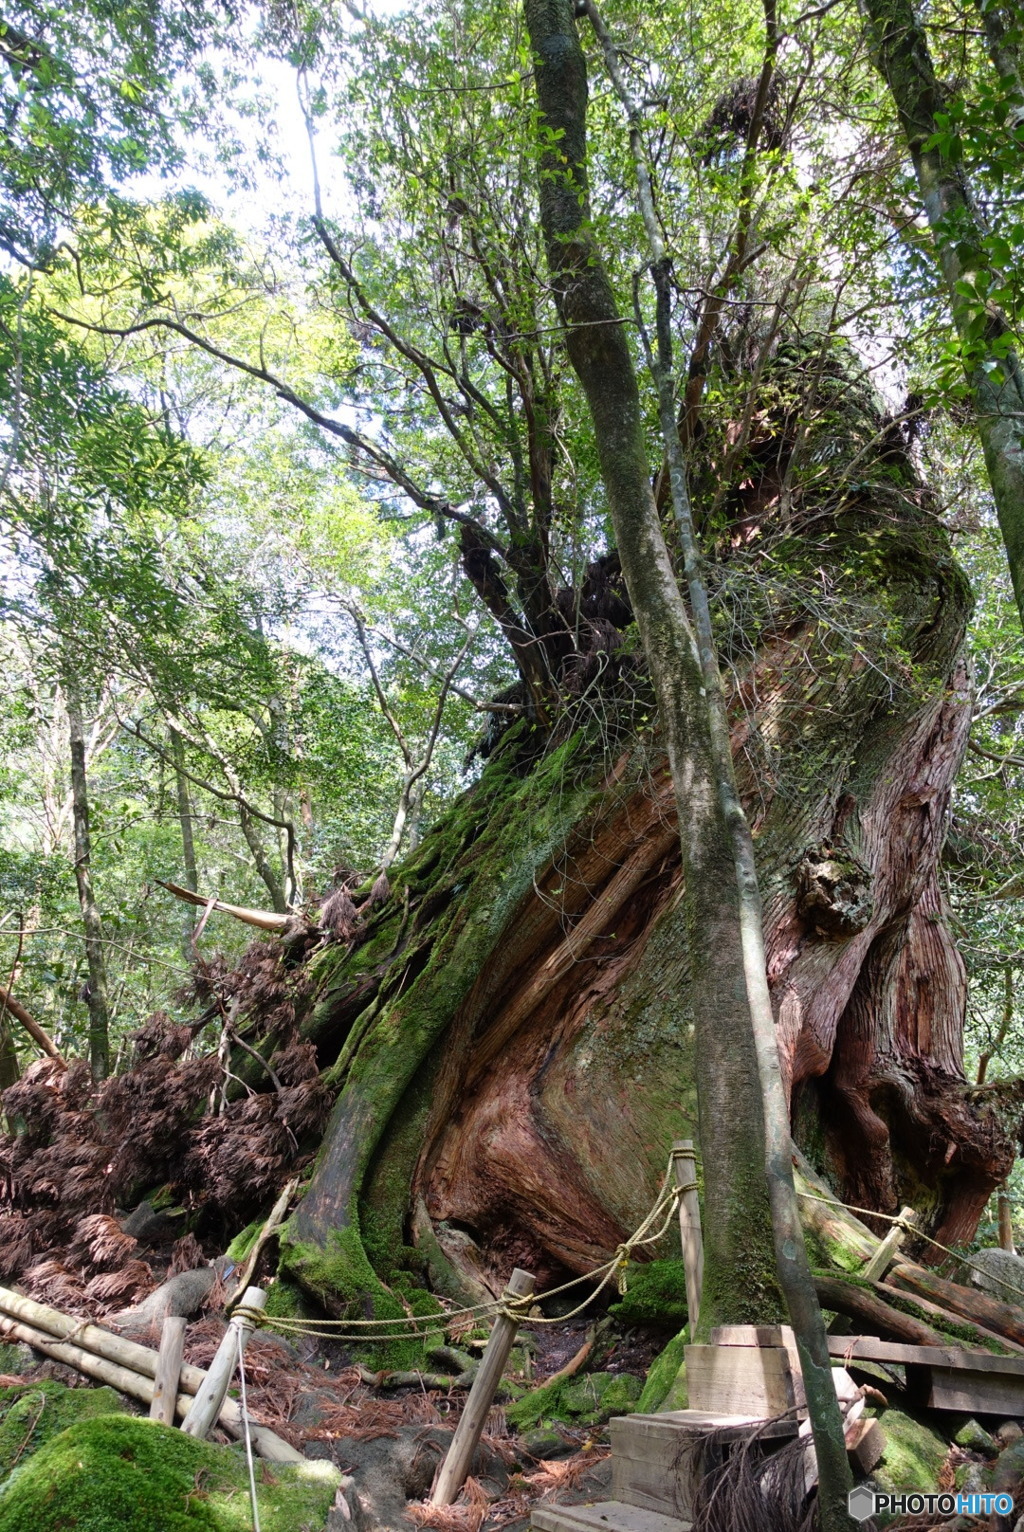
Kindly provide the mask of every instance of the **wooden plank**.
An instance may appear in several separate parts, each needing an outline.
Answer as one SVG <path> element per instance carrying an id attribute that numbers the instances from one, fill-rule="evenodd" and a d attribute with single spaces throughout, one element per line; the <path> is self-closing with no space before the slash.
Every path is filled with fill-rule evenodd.
<path id="1" fill-rule="evenodd" d="M 767 1418 L 781 1413 L 794 1406 L 795 1393 L 789 1358 L 785 1349 L 730 1346 L 692 1345 L 684 1348 L 688 1396 L 694 1409 Z"/>
<path id="2" fill-rule="evenodd" d="M 692 1517 L 695 1473 L 699 1450 L 699 1439 L 674 1443 L 672 1454 L 666 1461 L 657 1462 L 629 1457 L 614 1451 L 612 1459 L 611 1495 L 618 1501 L 682 1519 Z"/>
<path id="3" fill-rule="evenodd" d="M 688 1409 L 649 1415 L 633 1415 L 613 1418 L 608 1425 L 613 1440 L 634 1441 L 646 1437 L 677 1441 L 682 1435 L 704 1433 L 712 1429 L 718 1433 L 729 1433 L 739 1436 L 748 1434 L 755 1426 L 763 1437 L 788 1437 L 796 1434 L 797 1422 L 790 1418 L 775 1418 L 767 1419 L 749 1415 L 724 1414 L 710 1411 Z"/>
<path id="4" fill-rule="evenodd" d="M 786 1346 L 784 1333 L 787 1329 L 792 1337 L 791 1327 L 778 1325 L 724 1325 L 713 1328 L 710 1335 L 710 1344 L 726 1346 L 770 1347 Z"/>
<path id="5" fill-rule="evenodd" d="M 1024 1378 L 1024 1356 L 1000 1356 L 977 1350 L 953 1347 L 940 1347 L 884 1341 L 871 1336 L 837 1337 L 828 1336 L 828 1347 L 830 1355 L 848 1362 L 861 1358 L 874 1361 L 947 1368 L 990 1373 L 1015 1378 Z"/>
<path id="6" fill-rule="evenodd" d="M 690 1522 L 616 1501 L 605 1501 L 589 1505 L 563 1505 L 539 1504 L 532 1507 L 531 1526 L 542 1532 L 690 1532 Z"/>
<path id="7" fill-rule="evenodd" d="M 985 1371 L 946 1368 L 933 1366 L 929 1369 L 930 1377 L 926 1400 L 927 1406 L 937 1409 L 963 1411 L 969 1414 L 984 1413 L 1018 1417 L 1024 1415 L 1024 1377 L 1007 1377 Z"/>
<path id="8" fill-rule="evenodd" d="M 845 1436 L 848 1455 L 855 1473 L 862 1475 L 869 1474 L 884 1454 L 886 1443 L 884 1431 L 877 1420 L 872 1418 L 862 1418 L 846 1431 Z"/>

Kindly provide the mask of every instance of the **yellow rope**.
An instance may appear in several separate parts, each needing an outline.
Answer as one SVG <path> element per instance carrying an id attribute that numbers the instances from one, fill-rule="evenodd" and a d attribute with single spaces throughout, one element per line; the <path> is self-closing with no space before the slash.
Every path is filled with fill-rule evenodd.
<path id="1" fill-rule="evenodd" d="M 590 1271 L 542 1293 L 525 1295 L 504 1294 L 496 1299 L 431 1315 L 372 1320 L 307 1320 L 294 1316 L 268 1316 L 262 1311 L 235 1309 L 254 1324 L 298 1335 L 305 1335 L 348 1343 L 367 1343 L 420 1338 L 432 1331 L 447 1329 L 453 1320 L 469 1315 L 485 1318 L 502 1314 L 521 1325 L 536 1304 L 600 1277 L 599 1285 L 570 1313 L 556 1318 L 532 1317 L 531 1324 L 562 1324 L 580 1314 L 595 1300 L 614 1277 L 621 1293 L 626 1292 L 625 1273 L 632 1251 L 638 1247 L 657 1243 L 666 1233 L 680 1198 L 684 1192 L 697 1189 L 696 1181 L 668 1188 L 668 1180 L 672 1172 L 671 1159 L 654 1204 L 636 1231 L 619 1246 L 611 1259 Z M 341 1333 L 341 1327 L 373 1326 L 405 1326 L 385 1332 Z M 654 1234 L 649 1232 L 658 1218 L 663 1220 Z"/>
<path id="2" fill-rule="evenodd" d="M 972 1269 L 978 1271 L 1007 1291 L 1024 1299 L 1024 1289 L 974 1263 L 969 1256 L 965 1256 L 944 1245 L 915 1226 L 912 1231 L 915 1236 L 921 1238 L 936 1248 Z M 835 1199 L 830 1199 L 814 1193 L 800 1191 L 798 1195 L 848 1212 L 864 1214 L 895 1225 L 905 1223 L 901 1215 L 888 1215 L 875 1210 L 846 1205 Z"/>

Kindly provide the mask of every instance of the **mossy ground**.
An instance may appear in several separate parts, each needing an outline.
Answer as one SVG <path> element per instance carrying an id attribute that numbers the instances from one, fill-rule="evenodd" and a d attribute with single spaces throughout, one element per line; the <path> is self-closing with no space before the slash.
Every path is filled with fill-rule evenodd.
<path id="1" fill-rule="evenodd" d="M 882 1460 L 872 1473 L 872 1477 L 884 1490 L 915 1489 L 925 1491 L 938 1489 L 938 1478 L 949 1449 L 947 1441 L 929 1424 L 897 1409 L 887 1409 L 880 1420 L 886 1439 L 886 1448 Z"/>
<path id="2" fill-rule="evenodd" d="M 578 1425 L 594 1425 L 635 1410 L 643 1388 L 640 1379 L 630 1374 L 616 1374 L 599 1372 L 549 1383 L 531 1391 L 505 1408 L 509 1424 L 523 1430 L 544 1421 L 559 1420 Z"/>
<path id="3" fill-rule="evenodd" d="M 82 1421 L 50 1439 L 36 1454 L 19 1465 L 0 1488 L 0 1532 L 131 1532 L 251 1532 L 252 1518 L 245 1459 L 236 1451 L 193 1439 L 178 1431 L 132 1416 L 109 1414 Z M 339 1481 L 338 1471 L 326 1464 L 270 1465 L 257 1464 L 259 1511 L 263 1532 L 318 1532 L 323 1527 Z"/>
<path id="4" fill-rule="evenodd" d="M 13 1469 L 30 1457 L 52 1438 L 76 1423 L 120 1411 L 121 1403 L 118 1395 L 111 1388 L 71 1388 L 52 1379 L 44 1379 L 37 1383 L 0 1389 L 0 1481 L 6 1478 Z"/>

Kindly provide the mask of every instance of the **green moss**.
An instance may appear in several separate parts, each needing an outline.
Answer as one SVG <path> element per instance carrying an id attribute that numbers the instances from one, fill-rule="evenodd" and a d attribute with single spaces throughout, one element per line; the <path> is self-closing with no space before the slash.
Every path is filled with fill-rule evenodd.
<path id="1" fill-rule="evenodd" d="M 34 1453 L 49 1440 L 77 1422 L 118 1411 L 121 1407 L 118 1395 L 110 1388 L 72 1388 L 50 1379 L 27 1385 L 0 1389 L 0 1478 L 5 1477 L 21 1462 Z"/>
<path id="2" fill-rule="evenodd" d="M 579 1377 L 552 1382 L 530 1391 L 505 1408 L 508 1421 L 520 1431 L 545 1420 L 558 1419 L 574 1424 L 593 1425 L 635 1410 L 644 1388 L 641 1380 L 630 1374 L 594 1373 Z"/>
<path id="3" fill-rule="evenodd" d="M 376 1274 L 367 1259 L 358 1228 L 351 1226 L 330 1232 L 326 1248 L 281 1239 L 281 1273 L 292 1274 L 304 1290 L 316 1296 L 333 1316 L 342 1318 L 387 1320 L 408 1318 L 405 1307 Z M 387 1341 L 374 1341 L 352 1349 L 378 1370 L 405 1370 L 419 1367 L 423 1361 L 423 1341 L 417 1337 Z M 401 1326 L 384 1326 L 381 1333 Z"/>
<path id="4" fill-rule="evenodd" d="M 651 1413 L 661 1409 L 677 1381 L 680 1369 L 684 1367 L 684 1348 L 688 1341 L 688 1328 L 683 1328 L 655 1358 L 648 1372 L 644 1388 L 636 1406 L 638 1413 Z"/>
<path id="5" fill-rule="evenodd" d="M 278 1276 L 267 1288 L 267 1298 L 264 1311 L 266 1316 L 288 1318 L 309 1316 L 310 1307 L 305 1301 L 301 1289 L 294 1283 Z"/>
<path id="6" fill-rule="evenodd" d="M 872 1476 L 884 1490 L 912 1489 L 937 1490 L 939 1475 L 949 1450 L 948 1443 L 932 1427 L 899 1410 L 887 1409 L 882 1420 L 886 1441 L 886 1450 L 880 1463 L 873 1471 Z"/>
<path id="7" fill-rule="evenodd" d="M 685 1269 L 682 1260 L 665 1259 L 643 1264 L 632 1264 L 627 1270 L 627 1291 L 619 1303 L 610 1306 L 609 1312 L 623 1325 L 658 1324 L 675 1327 L 683 1325 L 687 1319 Z"/>
<path id="8" fill-rule="evenodd" d="M 0 1532 L 146 1532 L 250 1532 L 252 1520 L 245 1461 L 241 1455 L 138 1417 L 106 1415 L 75 1425 L 51 1439 L 0 1486 Z M 257 1488 L 262 1532 L 315 1532 L 324 1525 L 341 1476 L 327 1463 L 257 1466 Z"/>
<path id="9" fill-rule="evenodd" d="M 257 1219 L 252 1222 L 236 1235 L 227 1248 L 225 1253 L 228 1259 L 238 1264 L 243 1263 L 256 1242 L 264 1223 L 265 1219 Z"/>

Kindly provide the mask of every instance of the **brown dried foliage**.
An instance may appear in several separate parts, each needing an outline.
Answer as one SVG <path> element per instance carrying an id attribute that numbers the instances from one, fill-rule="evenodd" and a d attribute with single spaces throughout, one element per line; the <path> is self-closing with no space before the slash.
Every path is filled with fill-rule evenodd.
<path id="1" fill-rule="evenodd" d="M 121 1230 L 115 1210 L 132 1206 L 148 1189 L 163 1185 L 192 1210 L 228 1217 L 235 1225 L 257 1214 L 306 1160 L 325 1122 L 332 1099 L 320 1080 L 314 1047 L 298 1037 L 296 1005 L 304 1000 L 306 977 L 287 968 L 279 944 L 261 940 L 248 947 L 234 972 L 219 958 L 197 962 L 189 997 L 206 1008 L 203 1020 L 231 1015 L 233 1026 L 265 1045 L 271 1069 L 239 1100 L 221 1100 L 222 1071 L 215 1049 L 195 1057 L 189 1050 L 203 1022 L 190 1029 L 157 1012 L 135 1035 L 131 1068 L 93 1088 L 87 1063 L 76 1061 L 65 1069 L 49 1060 L 37 1061 L 1 1098 L 9 1132 L 0 1136 L 0 1282 L 22 1279 L 40 1296 L 68 1305 L 134 1303 L 154 1284 L 151 1270 L 138 1254 L 137 1242 Z M 172 1253 L 172 1273 L 189 1269 L 204 1260 L 199 1242 L 189 1235 Z M 210 1102 L 220 1102 L 219 1114 L 209 1115 Z"/>

